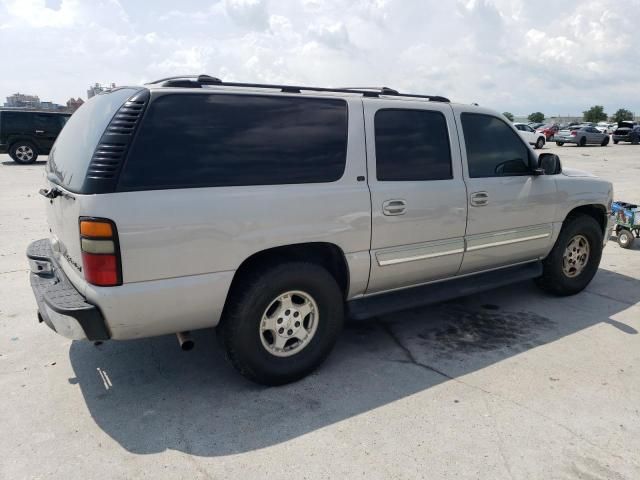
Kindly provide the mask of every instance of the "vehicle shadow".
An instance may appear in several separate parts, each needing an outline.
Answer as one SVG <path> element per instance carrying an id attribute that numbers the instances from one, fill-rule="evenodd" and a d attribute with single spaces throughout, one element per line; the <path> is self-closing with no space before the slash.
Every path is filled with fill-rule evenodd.
<path id="1" fill-rule="evenodd" d="M 20 164 L 11 160 L 7 161 L 4 161 L 0 162 L 3 166 L 9 166 L 22 167 L 38 165 L 45 165 L 47 161 L 45 160 L 36 160 L 35 162 L 28 164 Z"/>
<path id="2" fill-rule="evenodd" d="M 600 323 L 606 323 L 626 334 L 638 334 L 636 328 L 611 318 L 640 301 L 640 280 L 601 269 L 587 291 L 573 297 L 557 298 L 541 293 L 530 281 L 445 303 L 398 313 L 366 322 L 349 322 L 333 354 L 316 373 L 294 384 L 275 388 L 262 387 L 246 381 L 225 362 L 212 330 L 195 332 L 196 349 L 188 353 L 180 352 L 174 336 L 123 342 L 107 342 L 98 346 L 85 342 L 74 342 L 70 349 L 70 359 L 76 377 L 68 380 L 80 387 L 90 413 L 100 428 L 128 451 L 139 454 L 150 454 L 172 449 L 199 456 L 222 456 L 254 450 L 283 442 L 420 392 Z"/>

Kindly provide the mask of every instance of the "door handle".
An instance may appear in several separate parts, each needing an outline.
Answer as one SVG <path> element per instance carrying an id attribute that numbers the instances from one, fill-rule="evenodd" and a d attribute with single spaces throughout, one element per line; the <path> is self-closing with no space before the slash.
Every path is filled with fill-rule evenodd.
<path id="1" fill-rule="evenodd" d="M 472 206 L 486 206 L 488 203 L 489 197 L 488 192 L 484 191 L 480 191 L 482 192 L 475 192 L 471 194 L 470 198 L 470 202 Z"/>
<path id="2" fill-rule="evenodd" d="M 44 130 L 35 130 L 36 135 L 37 134 L 41 134 L 44 133 Z"/>
<path id="3" fill-rule="evenodd" d="M 387 216 L 391 216 L 402 215 L 406 213 L 406 206 L 407 202 L 402 199 L 393 199 L 384 201 L 382 206 L 383 214 Z"/>

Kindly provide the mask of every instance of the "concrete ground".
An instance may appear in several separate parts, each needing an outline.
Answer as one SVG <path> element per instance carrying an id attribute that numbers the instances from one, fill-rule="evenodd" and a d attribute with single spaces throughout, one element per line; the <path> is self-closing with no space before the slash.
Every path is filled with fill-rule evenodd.
<path id="1" fill-rule="evenodd" d="M 640 475 L 640 244 L 626 251 L 611 241 L 605 250 L 600 271 L 585 292 L 570 298 L 552 298 L 540 292 L 528 282 L 443 304 L 395 314 L 366 323 L 348 325 L 331 357 L 317 373 L 293 385 L 269 389 L 246 382 L 225 363 L 211 331 L 197 332 L 195 351 L 181 353 L 174 336 L 99 345 L 68 341 L 37 322 L 24 253 L 28 242 L 46 235 L 43 199 L 36 192 L 42 185 L 43 163 L 21 167 L 0 155 L 0 479 L 50 478 L 81 479 L 134 478 L 297 478 L 602 479 L 639 479 Z M 624 145 L 605 147 L 546 147 L 560 154 L 565 166 L 589 170 L 615 182 L 616 198 L 640 203 L 640 146 Z"/>

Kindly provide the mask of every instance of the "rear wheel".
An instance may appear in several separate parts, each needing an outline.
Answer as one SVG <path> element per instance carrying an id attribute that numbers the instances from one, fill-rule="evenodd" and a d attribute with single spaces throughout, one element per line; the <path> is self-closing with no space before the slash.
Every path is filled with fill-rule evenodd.
<path id="1" fill-rule="evenodd" d="M 620 246 L 625 249 L 631 249 L 634 243 L 635 238 L 632 232 L 625 228 L 623 228 L 617 232 L 617 241 Z"/>
<path id="2" fill-rule="evenodd" d="M 605 137 L 601 143 L 601 147 L 602 145 L 603 147 L 608 145 L 609 141 L 609 137 Z"/>
<path id="3" fill-rule="evenodd" d="M 584 147 L 587 143 L 586 137 L 582 137 L 577 145 L 581 147 Z"/>
<path id="4" fill-rule="evenodd" d="M 603 235 L 601 227 L 592 217 L 580 214 L 567 217 L 558 238 L 551 252 L 543 261 L 543 275 L 536 280 L 537 285 L 544 290 L 560 296 L 572 295 L 580 292 L 588 285 L 597 271 L 601 258 L 603 243 Z"/>
<path id="5" fill-rule="evenodd" d="M 16 163 L 23 164 L 30 164 L 36 161 L 38 154 L 37 148 L 32 143 L 24 141 L 14 143 L 11 147 L 9 153 L 11 157 Z"/>
<path id="6" fill-rule="evenodd" d="M 545 141 L 543 137 L 539 137 L 535 145 L 535 148 L 538 149 L 542 149 L 545 143 Z"/>
<path id="7" fill-rule="evenodd" d="M 331 351 L 342 328 L 344 313 L 344 304 L 341 291 L 333 276 L 325 269 L 315 264 L 299 262 L 291 262 L 272 266 L 248 275 L 237 284 L 231 294 L 219 330 L 228 357 L 233 366 L 243 375 L 253 381 L 267 385 L 280 385 L 300 379 L 318 367 Z"/>
<path id="8" fill-rule="evenodd" d="M 618 144 L 620 142 L 617 140 L 613 140 L 614 145 L 615 144 Z"/>
<path id="9" fill-rule="evenodd" d="M 556 142 L 556 145 L 559 146 L 563 146 L 564 144 L 564 142 Z"/>

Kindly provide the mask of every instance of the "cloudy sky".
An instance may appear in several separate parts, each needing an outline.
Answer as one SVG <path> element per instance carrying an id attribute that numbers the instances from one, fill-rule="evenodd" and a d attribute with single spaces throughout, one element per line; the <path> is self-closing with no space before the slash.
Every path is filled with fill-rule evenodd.
<path id="1" fill-rule="evenodd" d="M 548 115 L 578 113 L 595 104 L 603 104 L 608 114 L 623 106 L 640 115 L 640 0 L 547 1 L 539 0 L 224 0 L 212 1 L 176 0 L 0 0 L 0 101 L 13 92 L 38 94 L 42 98 L 64 103 L 70 96 L 86 96 L 86 89 L 92 82 L 134 84 L 170 75 L 207 73 L 227 80 L 288 83 L 327 86 L 388 86 L 404 91 L 444 95 L 461 102 L 473 102 L 522 115 L 539 109 Z"/>

